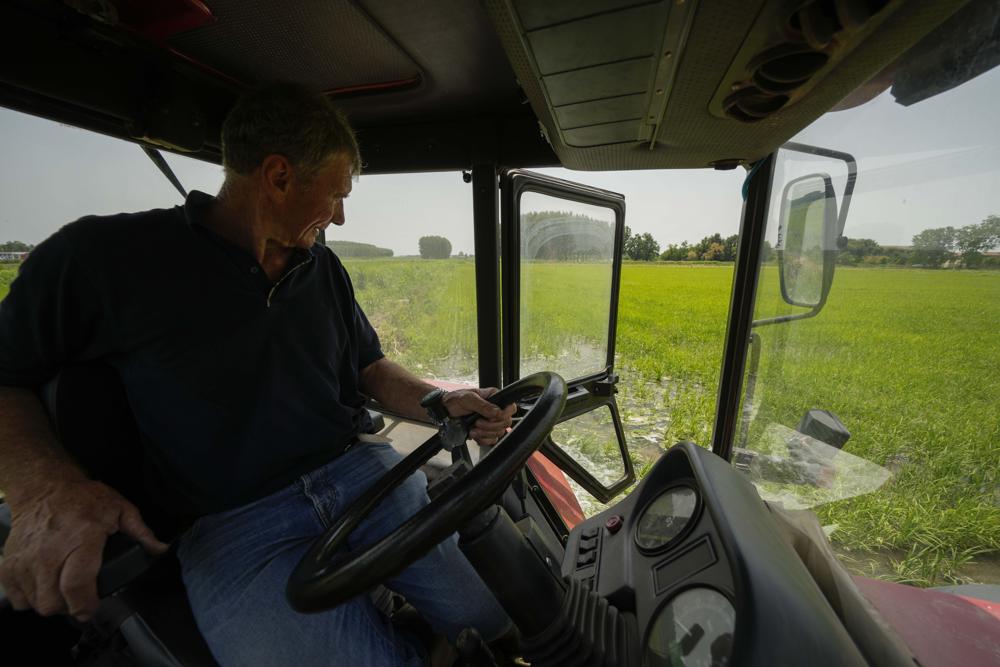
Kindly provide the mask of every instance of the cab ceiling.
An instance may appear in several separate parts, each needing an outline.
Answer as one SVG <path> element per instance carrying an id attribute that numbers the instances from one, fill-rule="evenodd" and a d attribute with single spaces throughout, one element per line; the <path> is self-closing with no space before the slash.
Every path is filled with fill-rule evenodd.
<path id="1" fill-rule="evenodd" d="M 466 168 L 485 161 L 515 168 L 561 164 L 574 169 L 597 170 L 731 166 L 765 156 L 888 65 L 964 3 L 957 0 L 766 0 L 301 0 L 291 3 L 249 0 L 13 0 L 0 4 L 0 105 L 219 163 L 221 121 L 241 91 L 266 80 L 291 79 L 327 93 L 346 111 L 359 132 L 366 171 L 371 173 Z"/>
<path id="2" fill-rule="evenodd" d="M 487 14 L 479 3 L 464 0 L 298 0 L 289 3 L 258 0 L 14 0 L 0 4 L 0 105 L 130 140 L 136 140 L 213 162 L 220 162 L 219 130 L 225 114 L 241 92 L 266 80 L 292 80 L 328 94 L 347 114 L 359 134 L 366 173 L 468 168 L 476 162 L 493 161 L 508 165 L 546 166 L 559 164 L 517 82 Z"/>
<path id="3" fill-rule="evenodd" d="M 515 72 L 559 159 L 568 168 L 590 170 L 702 167 L 729 167 L 767 155 L 874 75 L 883 70 L 964 3 L 938 0 L 701 0 L 667 0 L 640 2 L 633 0 L 485 0 Z"/>

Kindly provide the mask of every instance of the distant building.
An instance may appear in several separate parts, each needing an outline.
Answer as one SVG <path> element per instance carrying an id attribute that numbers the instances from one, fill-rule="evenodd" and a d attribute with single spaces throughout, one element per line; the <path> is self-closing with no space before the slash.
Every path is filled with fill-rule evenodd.
<path id="1" fill-rule="evenodd" d="M 20 252 L 0 251 L 0 262 L 12 262 L 16 261 L 18 262 L 22 261 L 30 253 L 26 252 Z"/>

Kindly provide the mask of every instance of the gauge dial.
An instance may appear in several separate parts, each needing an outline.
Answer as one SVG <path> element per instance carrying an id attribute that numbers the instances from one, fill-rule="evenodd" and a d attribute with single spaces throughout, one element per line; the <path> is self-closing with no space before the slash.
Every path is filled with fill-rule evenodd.
<path id="1" fill-rule="evenodd" d="M 729 599 L 717 591 L 706 587 L 699 587 L 683 591 L 664 606 L 656 616 L 649 633 L 646 646 L 644 663 L 646 667 L 724 667 L 730 664 L 735 624 L 735 610 Z"/>
<path id="2" fill-rule="evenodd" d="M 665 546 L 680 536 L 696 512 L 698 500 L 697 492 L 689 486 L 677 486 L 665 491 L 644 509 L 637 524 L 636 541 L 641 550 L 652 551 Z"/>

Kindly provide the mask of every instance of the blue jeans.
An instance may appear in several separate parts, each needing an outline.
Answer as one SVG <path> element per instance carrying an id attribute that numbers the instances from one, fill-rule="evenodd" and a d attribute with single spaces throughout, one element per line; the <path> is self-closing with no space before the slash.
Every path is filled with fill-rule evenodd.
<path id="1" fill-rule="evenodd" d="M 424 664 L 424 651 L 413 639 L 398 633 L 366 594 L 332 609 L 318 614 L 299 614 L 290 608 L 284 596 L 287 578 L 309 546 L 349 504 L 402 457 L 387 444 L 358 443 L 337 459 L 305 475 L 286 488 L 245 506 L 199 519 L 181 539 L 178 551 L 185 585 L 198 626 L 221 666 L 268 665 L 307 667 L 314 665 L 379 666 Z M 403 595 L 437 631 L 453 640 L 465 627 L 474 627 L 489 641 L 510 629 L 510 619 L 457 547 L 457 536 L 452 536 L 384 585 Z M 385 499 L 351 536 L 350 549 L 378 541 L 428 502 L 425 475 L 417 472 Z"/>

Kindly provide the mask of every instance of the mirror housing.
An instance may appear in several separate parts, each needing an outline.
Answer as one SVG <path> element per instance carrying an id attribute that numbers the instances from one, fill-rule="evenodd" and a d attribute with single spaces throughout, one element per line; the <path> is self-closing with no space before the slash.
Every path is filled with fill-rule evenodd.
<path id="1" fill-rule="evenodd" d="M 789 304 L 819 310 L 825 302 L 832 283 L 838 249 L 838 217 L 836 197 L 831 178 L 828 174 L 814 173 L 794 179 L 785 186 L 780 203 L 778 236 L 776 245 L 782 297 Z"/>

